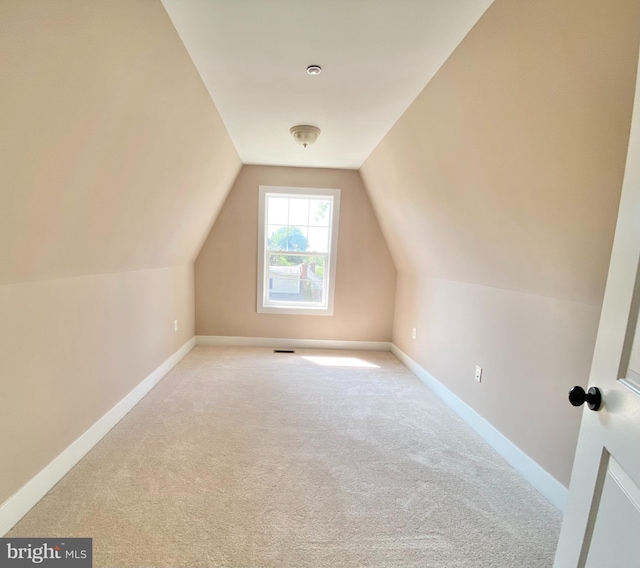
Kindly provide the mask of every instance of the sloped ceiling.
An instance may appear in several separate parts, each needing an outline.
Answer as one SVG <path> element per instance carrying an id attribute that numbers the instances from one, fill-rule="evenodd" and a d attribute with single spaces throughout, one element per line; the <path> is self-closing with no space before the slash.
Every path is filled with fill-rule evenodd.
<path id="1" fill-rule="evenodd" d="M 638 0 L 537 2 L 497 0 L 387 135 L 383 132 L 395 121 L 383 102 L 400 99 L 408 104 L 490 2 L 328 2 L 300 2 L 289 14 L 290 2 L 180 2 L 204 11 L 216 6 L 212 26 L 222 34 L 226 16 L 243 17 L 226 45 L 219 46 L 209 71 L 223 89 L 213 102 L 160 1 L 113 3 L 74 1 L 5 0 L 0 4 L 2 75 L 0 150 L 0 283 L 169 266 L 193 261 L 242 163 L 231 138 L 247 136 L 260 142 L 259 153 L 236 140 L 247 161 L 325 166 L 338 164 L 336 154 L 324 154 L 326 147 L 348 158 L 341 165 L 358 164 L 382 137 L 361 170 L 399 270 L 595 302 L 601 294 L 625 157 L 638 38 Z M 424 5 L 442 15 L 465 15 L 433 60 L 416 38 L 426 35 Z M 322 113 L 333 116 L 314 151 L 299 161 L 290 152 L 305 152 L 288 138 L 289 122 L 317 122 Z M 283 83 L 294 94 L 298 81 L 326 81 L 318 93 L 283 97 L 287 111 L 270 107 L 277 95 L 252 100 L 259 84 Z M 215 105 L 235 97 L 234 105 L 248 110 L 237 134 L 230 135 Z M 396 66 L 403 78 L 423 74 L 403 95 L 390 88 L 402 78 L 388 73 Z M 246 51 L 247 32 L 259 32 L 267 23 L 272 37 Z M 332 138 L 327 128 L 337 116 L 351 142 Z M 325 64 L 323 53 L 330 63 L 318 78 L 303 74 L 307 63 Z M 365 128 L 364 143 L 355 135 L 370 122 L 376 124 L 376 134 Z M 269 4 L 274 13 L 265 20 L 257 4 Z M 353 16 L 366 5 L 369 9 L 359 25 Z M 309 99 L 308 115 L 294 101 Z M 364 65 L 369 73 L 352 73 Z M 252 87 L 242 91 L 240 79 Z M 380 74 L 382 83 L 368 82 Z"/>
<path id="2" fill-rule="evenodd" d="M 0 284 L 80 275 L 171 266 L 193 262 L 242 164 L 222 121 L 191 60 L 159 1 L 112 2 L 7 0 L 0 3 L 0 56 L 2 72 L 0 111 Z"/>
<path id="3" fill-rule="evenodd" d="M 636 0 L 597 0 L 586 4 L 580 0 L 496 0 L 437 74 L 360 168 L 399 272 L 484 285 L 595 304 L 601 303 L 613 236 L 626 155 L 638 53 L 640 3 Z"/>

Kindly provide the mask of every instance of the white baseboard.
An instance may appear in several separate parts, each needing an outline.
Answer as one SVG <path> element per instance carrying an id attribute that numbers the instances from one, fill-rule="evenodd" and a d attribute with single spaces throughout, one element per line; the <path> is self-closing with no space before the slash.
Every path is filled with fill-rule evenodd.
<path id="1" fill-rule="evenodd" d="M 407 366 L 416 376 L 451 408 L 537 490 L 551 502 L 559 511 L 563 512 L 568 492 L 567 488 L 558 481 L 531 458 L 496 429 L 486 420 L 448 389 L 427 371 L 419 365 L 392 343 L 391 350 L 397 358 Z"/>
<path id="2" fill-rule="evenodd" d="M 193 337 L 175 353 L 151 373 L 117 404 L 35 476 L 11 497 L 0 506 L 0 535 L 4 535 L 69 471 L 164 377 L 196 344 L 196 338 Z"/>
<path id="3" fill-rule="evenodd" d="M 349 350 L 391 351 L 391 342 L 333 340 L 299 339 L 273 338 L 251 337 L 215 336 L 196 336 L 197 345 L 216 346 L 244 346 L 278 348 L 294 348 Z"/>

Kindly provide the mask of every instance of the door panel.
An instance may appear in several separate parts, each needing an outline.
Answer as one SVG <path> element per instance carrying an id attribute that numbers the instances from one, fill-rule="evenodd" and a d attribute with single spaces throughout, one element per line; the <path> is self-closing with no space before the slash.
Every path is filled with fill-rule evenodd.
<path id="1" fill-rule="evenodd" d="M 626 473 L 613 457 L 607 456 L 608 465 L 602 491 L 593 531 L 586 564 L 586 568 L 624 568 L 640 565 L 640 489 Z M 624 524 L 619 522 L 621 518 L 626 520 Z"/>
<path id="2" fill-rule="evenodd" d="M 638 330 L 640 295 L 639 265 L 640 261 L 640 89 L 637 82 L 627 160 L 611 260 L 589 382 L 589 386 L 600 388 L 603 402 L 601 409 L 595 412 L 583 406 L 583 414 L 566 509 L 554 564 L 554 568 L 640 568 L 640 334 Z"/>

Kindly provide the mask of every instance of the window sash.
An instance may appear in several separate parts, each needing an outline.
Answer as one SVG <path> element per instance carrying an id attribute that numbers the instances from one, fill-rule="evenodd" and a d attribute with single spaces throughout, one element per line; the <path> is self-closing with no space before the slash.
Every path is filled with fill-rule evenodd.
<path id="1" fill-rule="evenodd" d="M 331 274 L 330 267 L 330 253 L 317 253 L 309 251 L 304 252 L 292 251 L 286 251 L 271 249 L 265 249 L 265 264 L 263 288 L 263 305 L 267 307 L 321 309 L 327 309 L 329 298 L 329 290 L 328 285 Z M 271 279 L 269 267 L 272 266 L 270 260 L 272 256 L 321 257 L 323 258 L 322 298 L 321 301 L 281 300 L 270 298 L 271 288 L 269 284 Z"/>

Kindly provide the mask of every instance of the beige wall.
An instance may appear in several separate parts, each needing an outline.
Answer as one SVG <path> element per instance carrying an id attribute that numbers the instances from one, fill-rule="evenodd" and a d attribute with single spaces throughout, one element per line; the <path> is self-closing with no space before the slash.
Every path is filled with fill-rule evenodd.
<path id="1" fill-rule="evenodd" d="M 0 187 L 3 195 L 0 210 L 0 284 L 78 275 L 180 265 L 194 260 L 241 164 L 221 119 L 160 1 L 104 2 L 93 0 L 3 0 L 0 4 L 2 71 L 2 96 L 0 100 Z"/>
<path id="2" fill-rule="evenodd" d="M 241 165 L 216 109 L 159 0 L 104 2 L 96 0 L 1 0 L 0 5 L 0 92 L 0 408 L 0 505 L 194 335 L 193 262 Z M 180 332 L 173 332 L 173 319 L 179 319 Z"/>
<path id="3" fill-rule="evenodd" d="M 2 454 L 0 473 L 0 505 L 116 404 L 142 380 L 193 336 L 193 265 L 182 267 L 85 276 L 0 287 L 0 362 L 2 393 L 0 400 L 0 450 Z M 179 331 L 174 333 L 173 320 L 179 319 Z"/>
<path id="4" fill-rule="evenodd" d="M 566 403 L 566 391 L 574 384 L 586 384 L 608 263 L 626 155 L 640 28 L 639 0 L 539 0 L 497 0 L 366 161 L 361 172 L 399 272 L 393 341 L 559 480 L 568 484 L 580 413 Z M 479 386 L 474 380 L 475 365 L 484 366 L 484 380 Z M 418 329 L 418 339 L 411 340 L 411 327 Z"/>
<path id="5" fill-rule="evenodd" d="M 570 387 L 576 384 L 586 385 L 588 377 L 600 310 L 598 306 L 467 283 L 399 274 L 393 342 L 426 369 L 561 482 L 568 484 L 581 413 L 568 405 L 567 396 Z M 474 379 L 476 364 L 484 369 L 480 385 Z M 417 340 L 411 340 L 411 327 L 417 327 Z"/>
<path id="6" fill-rule="evenodd" d="M 385 341 L 391 338 L 396 271 L 358 172 L 345 170 L 244 166 L 233 187 L 203 248 L 195 263 L 196 333 L 202 335 Z M 258 193 L 259 185 L 341 189 L 341 200 L 334 311 L 334 316 L 311 316 L 260 314 L 256 312 Z"/>

